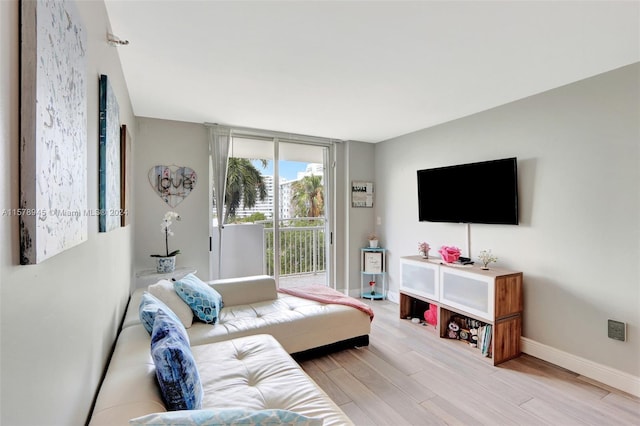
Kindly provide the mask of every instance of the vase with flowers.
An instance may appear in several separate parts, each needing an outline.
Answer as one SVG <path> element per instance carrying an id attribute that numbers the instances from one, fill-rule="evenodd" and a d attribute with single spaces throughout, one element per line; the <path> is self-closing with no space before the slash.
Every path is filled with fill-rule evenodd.
<path id="1" fill-rule="evenodd" d="M 377 248 L 379 243 L 379 241 L 378 237 L 375 233 L 371 233 L 368 237 L 369 247 L 372 248 Z"/>
<path id="2" fill-rule="evenodd" d="M 370 290 L 370 295 L 373 296 L 376 294 L 375 289 L 376 282 L 373 280 L 369 282 Z"/>
<path id="3" fill-rule="evenodd" d="M 426 242 L 422 242 L 418 243 L 418 252 L 424 259 L 428 259 L 429 257 L 430 245 Z"/>
<path id="4" fill-rule="evenodd" d="M 161 231 L 165 237 L 165 254 L 154 254 L 150 256 L 156 259 L 156 267 L 157 273 L 169 273 L 175 271 L 175 261 L 176 257 L 180 252 L 180 250 L 176 250 L 169 252 L 169 243 L 168 245 L 169 236 L 173 236 L 174 234 L 170 227 L 173 220 L 180 221 L 182 217 L 176 212 L 170 211 L 165 214 L 161 224 Z"/>
<path id="5" fill-rule="evenodd" d="M 499 259 L 494 255 L 492 254 L 491 250 L 482 250 L 478 256 L 483 265 L 481 269 L 485 270 L 489 269 L 488 265 L 493 262 L 495 262 Z"/>

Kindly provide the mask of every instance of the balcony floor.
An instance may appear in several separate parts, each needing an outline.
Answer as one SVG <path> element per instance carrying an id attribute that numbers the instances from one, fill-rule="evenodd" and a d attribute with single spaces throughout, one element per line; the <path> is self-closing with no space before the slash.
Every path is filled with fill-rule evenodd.
<path id="1" fill-rule="evenodd" d="M 316 285 L 326 285 L 326 273 L 322 272 L 314 274 L 293 275 L 283 276 L 279 278 L 279 286 L 283 288 L 287 288 L 303 286 Z"/>

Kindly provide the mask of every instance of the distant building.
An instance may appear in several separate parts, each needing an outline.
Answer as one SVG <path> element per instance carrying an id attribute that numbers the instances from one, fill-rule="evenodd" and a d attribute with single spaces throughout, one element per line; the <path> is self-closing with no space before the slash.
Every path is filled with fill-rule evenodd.
<path id="1" fill-rule="evenodd" d="M 314 163 L 308 163 L 304 172 L 297 172 L 297 179 L 285 182 L 280 181 L 280 219 L 289 219 L 294 217 L 294 210 L 292 201 L 293 195 L 292 187 L 294 183 L 302 179 L 307 176 L 324 176 L 324 168 L 322 164 Z"/>
<path id="2" fill-rule="evenodd" d="M 298 172 L 296 179 L 290 181 L 282 177 L 279 182 L 279 188 L 280 208 L 279 213 L 281 219 L 289 219 L 293 217 L 294 211 L 292 204 L 292 196 L 293 198 L 292 187 L 293 183 L 302 179 L 306 176 L 324 176 L 324 169 L 322 164 L 314 163 L 308 163 L 304 172 Z M 267 191 L 267 195 L 263 201 L 258 200 L 253 208 L 249 209 L 238 209 L 236 212 L 236 217 L 246 217 L 258 212 L 263 213 L 267 219 L 273 219 L 274 191 L 274 179 L 272 175 L 262 175 Z"/>
<path id="3" fill-rule="evenodd" d="M 265 185 L 267 194 L 264 200 L 258 200 L 253 208 L 247 209 L 236 209 L 236 217 L 247 217 L 255 213 L 259 212 L 264 214 L 267 219 L 271 219 L 273 216 L 274 194 L 273 175 L 262 175 L 263 180 Z M 242 207 L 242 200 L 240 204 Z"/>

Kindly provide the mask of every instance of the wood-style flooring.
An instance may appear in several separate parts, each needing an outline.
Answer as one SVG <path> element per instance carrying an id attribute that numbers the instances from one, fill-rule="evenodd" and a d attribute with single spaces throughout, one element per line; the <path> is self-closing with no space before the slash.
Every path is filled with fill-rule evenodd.
<path id="1" fill-rule="evenodd" d="M 398 305 L 387 301 L 370 302 L 375 312 L 369 346 L 342 351 L 301 362 L 302 367 L 357 425 L 429 425 L 433 424 L 480 425 L 640 425 L 640 399 L 633 396 L 592 381 L 577 374 L 524 354 L 520 357 L 495 367 L 462 343 L 437 337 L 434 329 L 399 319 Z"/>

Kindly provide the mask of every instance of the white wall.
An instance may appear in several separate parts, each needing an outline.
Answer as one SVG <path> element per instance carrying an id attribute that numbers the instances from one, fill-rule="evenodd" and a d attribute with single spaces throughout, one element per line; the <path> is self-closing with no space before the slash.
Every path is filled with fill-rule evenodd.
<path id="1" fill-rule="evenodd" d="M 347 275 L 348 287 L 352 296 L 359 296 L 360 284 L 360 248 L 368 246 L 368 235 L 374 232 L 378 233 L 381 228 L 375 225 L 376 212 L 379 206 L 377 195 L 378 188 L 376 178 L 375 145 L 368 143 L 349 141 L 345 143 L 346 156 L 345 163 L 347 168 L 345 185 L 345 207 L 347 212 L 346 219 L 349 239 L 346 253 L 344 258 L 338 260 L 338 262 L 344 261 L 348 264 Z M 351 204 L 351 181 L 369 181 L 374 182 L 374 208 L 354 208 Z M 380 246 L 385 247 L 386 239 L 380 239 Z"/>
<path id="2" fill-rule="evenodd" d="M 491 249 L 499 258 L 498 266 L 524 271 L 525 287 L 524 336 L 534 341 L 635 376 L 640 376 L 640 199 L 639 65 L 636 64 L 462 119 L 377 144 L 376 153 L 377 214 L 382 217 L 384 242 L 389 250 L 391 291 L 398 291 L 399 257 L 416 254 L 417 241 L 426 241 L 437 248 L 444 244 L 465 247 L 464 225 L 418 222 L 416 170 L 433 167 L 517 156 L 519 170 L 520 226 L 471 225 L 471 250 L 474 260 L 481 249 Z M 628 342 L 621 342 L 607 338 L 607 318 L 628 322 Z M 491 182 L 475 182 L 467 191 L 491 191 Z"/>
<path id="3" fill-rule="evenodd" d="M 74 425 L 85 424 L 128 299 L 132 273 L 132 245 L 133 225 L 106 233 L 98 233 L 98 218 L 90 218 L 88 240 L 37 265 L 19 266 L 18 217 L 0 216 L 0 264 L 1 390 L 0 425 Z M 20 87 L 19 64 L 19 1 L 0 1 L 0 171 L 2 178 L 1 209 L 18 208 L 19 192 L 19 93 Z M 98 78 L 101 73 L 107 74 L 118 99 L 122 123 L 132 125 L 134 120 L 116 49 L 107 45 L 105 36 L 110 28 L 103 2 L 76 2 L 87 32 L 88 77 L 88 149 L 87 153 L 88 199 L 89 208 L 98 209 Z"/>
<path id="4" fill-rule="evenodd" d="M 136 165 L 134 175 L 136 195 L 134 202 L 136 214 L 135 251 L 135 271 L 155 269 L 155 260 L 149 255 L 163 252 L 165 245 L 164 235 L 161 231 L 160 225 L 165 212 L 174 210 L 181 215 L 181 221 L 174 221 L 171 228 L 175 235 L 169 237 L 169 251 L 181 249 L 176 261 L 176 267 L 193 267 L 197 269 L 197 276 L 204 280 L 209 280 L 209 222 L 210 215 L 208 191 L 209 165 L 208 132 L 203 124 L 191 123 L 145 118 L 138 118 L 138 135 L 135 148 Z M 167 165 L 188 166 L 196 172 L 198 180 L 190 195 L 174 208 L 164 202 L 151 187 L 148 176 L 149 170 L 156 165 Z"/>
<path id="5" fill-rule="evenodd" d="M 348 158 L 348 150 L 345 143 L 336 143 L 335 148 L 334 189 L 333 198 L 336 214 L 334 226 L 333 243 L 334 257 L 333 261 L 334 267 L 335 288 L 339 291 L 348 293 L 349 282 L 348 275 L 349 271 L 348 266 L 343 260 L 349 251 L 348 240 L 349 242 L 348 233 L 349 228 L 347 224 L 348 212 L 348 204 L 346 198 L 347 189 L 349 185 L 346 167 L 345 165 Z"/>

